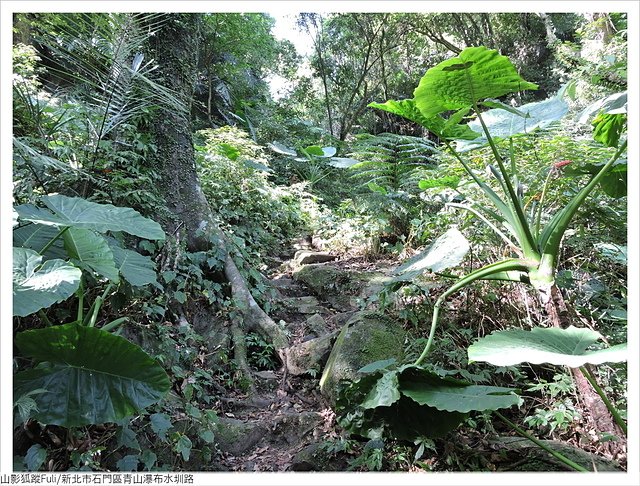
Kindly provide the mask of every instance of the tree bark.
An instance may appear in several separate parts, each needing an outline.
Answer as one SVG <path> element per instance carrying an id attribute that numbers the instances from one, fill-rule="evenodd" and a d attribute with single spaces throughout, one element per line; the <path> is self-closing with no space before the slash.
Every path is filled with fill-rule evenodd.
<path id="1" fill-rule="evenodd" d="M 158 190 L 164 198 L 169 213 L 160 219 L 170 235 L 183 227 L 188 251 L 207 251 L 222 247 L 224 258 L 224 273 L 230 285 L 232 299 L 239 318 L 233 318 L 233 325 L 244 331 L 253 329 L 273 344 L 281 358 L 288 341 L 284 332 L 260 307 L 251 294 L 244 279 L 238 269 L 231 253 L 232 246 L 215 222 L 211 209 L 202 191 L 196 169 L 190 117 L 190 110 L 197 70 L 197 56 L 200 37 L 201 16 L 197 14 L 167 14 L 166 22 L 152 39 L 150 47 L 158 65 L 157 72 L 163 84 L 172 88 L 185 107 L 181 112 L 159 107 L 151 130 L 156 146 L 155 168 L 160 175 Z M 243 362 L 242 350 L 236 358 Z M 241 369 L 246 369 L 246 363 L 241 363 Z"/>

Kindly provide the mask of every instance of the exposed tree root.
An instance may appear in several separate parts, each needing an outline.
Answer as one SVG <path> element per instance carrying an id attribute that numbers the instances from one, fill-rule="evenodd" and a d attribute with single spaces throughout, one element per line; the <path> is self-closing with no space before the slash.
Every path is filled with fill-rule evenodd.
<path id="1" fill-rule="evenodd" d="M 257 303 L 248 288 L 246 281 L 239 271 L 228 249 L 228 245 L 224 245 L 227 252 L 224 267 L 225 275 L 231 287 L 232 298 L 237 310 L 242 314 L 244 329 L 257 332 L 274 346 L 284 366 L 285 363 L 284 354 L 284 349 L 289 345 L 288 340 L 284 332 L 264 311 Z M 223 241 L 227 239 L 222 237 Z"/>
<path id="2" fill-rule="evenodd" d="M 215 217 L 201 189 L 195 163 L 189 103 L 193 95 L 197 62 L 197 46 L 200 40 L 200 25 L 190 17 L 177 14 L 168 14 L 159 33 L 150 40 L 149 50 L 158 61 L 159 67 L 157 74 L 166 85 L 173 87 L 178 101 L 183 101 L 184 111 L 163 108 L 158 112 L 151 129 L 157 148 L 154 167 L 161 176 L 157 188 L 165 200 L 168 211 L 162 218 L 167 234 L 176 234 L 180 228 L 189 251 L 206 251 L 215 250 L 217 245 L 224 253 L 224 274 L 230 285 L 233 303 L 240 316 L 233 319 L 231 332 L 235 348 L 235 359 L 240 369 L 249 377 L 244 340 L 244 331 L 255 330 L 275 347 L 284 365 L 284 350 L 289 344 L 284 332 L 259 306 L 251 294 L 245 281 L 233 260 L 232 245 L 221 230 L 217 226 Z"/>
<path id="3" fill-rule="evenodd" d="M 247 361 L 247 351 L 244 332 L 241 328 L 237 318 L 232 318 L 231 329 L 234 351 L 234 360 L 246 381 L 248 388 L 252 395 L 256 393 L 255 382 L 253 378 L 252 373 Z"/>

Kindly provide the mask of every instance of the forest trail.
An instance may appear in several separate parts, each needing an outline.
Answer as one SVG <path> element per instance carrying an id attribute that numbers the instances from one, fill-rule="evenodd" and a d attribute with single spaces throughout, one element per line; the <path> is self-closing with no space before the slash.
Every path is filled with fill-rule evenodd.
<path id="1" fill-rule="evenodd" d="M 283 367 L 275 371 L 253 371 L 255 394 L 234 390 L 221 404 L 216 442 L 219 450 L 218 467 L 221 471 L 256 472 L 315 471 L 347 471 L 359 453 L 340 449 L 340 430 L 327 393 L 321 393 L 320 385 L 322 373 L 339 331 L 359 315 L 377 310 L 379 292 L 398 264 L 397 260 L 377 259 L 372 261 L 364 257 L 334 256 L 322 252 L 298 251 L 270 273 L 268 283 L 275 291 L 270 314 L 276 322 L 285 321 L 290 340 L 287 356 L 287 373 Z M 562 471 L 566 469 L 561 463 L 526 439 L 499 434 L 486 438 L 468 431 L 459 437 L 461 444 L 467 443 L 478 457 L 484 457 L 500 471 Z M 620 468 L 615 462 L 583 451 L 579 448 L 560 441 L 546 440 L 547 445 L 575 461 L 600 471 L 616 471 Z M 426 472 L 418 467 L 410 466 L 411 472 Z M 305 365 L 314 366 L 316 370 L 306 370 Z"/>
<path id="2" fill-rule="evenodd" d="M 290 346 L 287 358 L 287 371 L 254 371 L 256 394 L 250 397 L 248 393 L 239 392 L 224 401 L 219 412 L 220 421 L 216 440 L 221 453 L 220 466 L 222 470 L 237 471 L 283 471 L 346 470 L 346 460 L 328 463 L 329 453 L 323 450 L 321 443 L 338 437 L 334 414 L 326 397 L 321 394 L 319 384 L 323 369 L 337 335 L 346 322 L 367 305 L 367 298 L 381 288 L 380 284 L 372 284 L 361 275 L 385 276 L 393 267 L 388 261 L 369 262 L 363 257 L 339 259 L 326 253 L 298 251 L 296 256 L 284 261 L 280 267 L 273 271 L 268 282 L 277 295 L 272 301 L 271 315 L 276 322 L 284 321 L 290 337 Z M 302 269 L 310 270 L 317 280 L 309 281 Z M 303 366 L 309 363 L 316 368 L 306 371 Z M 329 260 L 324 262 L 300 264 L 300 261 L 315 262 L 319 260 Z M 326 281 L 326 275 L 332 278 L 331 282 Z"/>

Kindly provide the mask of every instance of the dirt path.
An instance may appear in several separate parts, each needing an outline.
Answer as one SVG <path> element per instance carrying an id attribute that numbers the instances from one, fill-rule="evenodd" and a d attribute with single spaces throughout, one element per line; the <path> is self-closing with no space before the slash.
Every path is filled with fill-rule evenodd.
<path id="1" fill-rule="evenodd" d="M 318 448 L 320 443 L 337 437 L 335 429 L 335 416 L 326 399 L 320 392 L 319 385 L 322 368 L 306 371 L 300 366 L 293 357 L 287 375 L 282 371 L 254 371 L 257 394 L 253 396 L 237 395 L 225 399 L 220 415 L 220 430 L 216 438 L 222 454 L 221 467 L 233 471 L 282 471 L 309 470 L 317 467 L 309 461 L 310 454 Z M 276 322 L 283 320 L 290 335 L 291 348 L 301 349 L 322 337 L 331 343 L 340 328 L 363 304 L 357 295 L 348 295 L 341 292 L 337 281 L 328 284 L 335 290 L 320 295 L 295 276 L 295 270 L 302 267 L 287 260 L 268 282 L 277 290 L 277 298 L 272 302 L 274 309 L 270 314 Z M 312 264 L 315 269 L 326 266 L 329 271 L 350 272 L 357 275 L 361 271 L 377 271 L 378 267 L 361 259 Z M 330 349 L 329 345 L 321 362 L 323 366 Z M 338 469 L 342 465 L 334 464 Z"/>

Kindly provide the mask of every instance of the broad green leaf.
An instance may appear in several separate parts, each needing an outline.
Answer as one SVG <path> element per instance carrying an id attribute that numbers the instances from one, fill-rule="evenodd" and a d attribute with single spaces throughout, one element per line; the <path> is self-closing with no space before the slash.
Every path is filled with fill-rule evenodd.
<path id="1" fill-rule="evenodd" d="M 164 413 L 155 413 L 150 416 L 151 426 L 152 430 L 156 433 L 161 440 L 166 441 L 167 439 L 166 432 L 171 429 L 173 425 L 168 415 Z"/>
<path id="2" fill-rule="evenodd" d="M 433 438 L 442 437 L 455 428 L 465 419 L 467 415 L 459 412 L 449 412 L 439 410 L 433 407 L 423 406 L 402 394 L 389 405 L 383 405 L 373 408 L 364 408 L 363 403 L 368 396 L 374 393 L 382 374 L 378 373 L 365 375 L 339 394 L 337 409 L 339 416 L 338 423 L 350 433 L 370 438 L 379 437 L 383 434 L 390 437 L 403 440 L 414 440 L 421 436 Z M 397 375 L 397 369 L 392 372 Z"/>
<path id="3" fill-rule="evenodd" d="M 593 120 L 592 124 L 594 127 L 593 139 L 608 147 L 617 147 L 619 143 L 620 137 L 626 127 L 626 114 L 613 114 L 601 113 Z"/>
<path id="4" fill-rule="evenodd" d="M 616 93 L 596 101 L 585 108 L 580 114 L 577 121 L 582 124 L 588 123 L 591 118 L 599 113 L 612 114 L 627 114 L 627 91 L 624 92 Z"/>
<path id="5" fill-rule="evenodd" d="M 133 472 L 137 471 L 139 460 L 139 455 L 127 455 L 117 461 L 116 466 L 119 471 L 126 472 Z"/>
<path id="6" fill-rule="evenodd" d="M 12 227 L 14 228 L 19 224 L 18 220 L 19 216 L 16 210 L 12 206 Z"/>
<path id="7" fill-rule="evenodd" d="M 47 450 L 39 444 L 33 444 L 27 451 L 25 458 L 25 462 L 28 471 L 39 471 L 45 461 L 47 457 Z"/>
<path id="8" fill-rule="evenodd" d="M 160 400 L 170 388 L 170 381 L 166 373 L 157 362 L 140 348 L 123 338 L 93 327 L 83 326 L 74 323 L 27 331 L 16 334 L 15 343 L 22 353 L 40 363 L 37 367 L 14 375 L 14 394 L 19 396 L 32 390 L 42 388 L 49 391 L 33 397 L 39 407 L 33 416 L 40 422 L 68 427 L 114 422 L 139 412 L 144 408 Z"/>
<path id="9" fill-rule="evenodd" d="M 380 109 L 403 117 L 416 123 L 427 129 L 440 138 L 451 140 L 455 139 L 466 140 L 472 140 L 480 136 L 480 133 L 472 131 L 467 125 L 459 125 L 460 117 L 464 110 L 457 111 L 459 117 L 453 117 L 449 121 L 439 115 L 435 115 L 428 117 L 424 116 L 416 106 L 416 101 L 413 99 L 406 99 L 400 101 L 390 100 L 383 104 L 377 103 L 369 103 L 369 107 Z"/>
<path id="10" fill-rule="evenodd" d="M 321 146 L 313 145 L 305 148 L 304 150 L 310 155 L 323 157 L 325 154 Z"/>
<path id="11" fill-rule="evenodd" d="M 111 231 L 115 232 L 122 231 L 133 235 L 152 240 L 161 240 L 165 238 L 165 234 L 158 223 L 142 216 L 135 209 L 118 207 L 108 204 L 98 204 L 81 198 L 59 195 L 43 196 L 42 201 L 51 211 L 31 205 L 22 205 L 15 208 L 22 220 L 59 227 L 70 227 L 94 230 L 100 232 Z"/>
<path id="12" fill-rule="evenodd" d="M 379 103 L 373 102 L 368 105 L 368 107 L 379 109 L 403 117 L 416 123 L 424 127 L 426 127 L 430 122 L 416 107 L 414 99 L 406 99 L 404 100 L 389 100 L 384 103 Z"/>
<path id="13" fill-rule="evenodd" d="M 492 137 L 497 138 L 506 138 L 531 132 L 537 129 L 542 129 L 563 118 L 568 113 L 568 105 L 561 97 L 555 96 L 542 101 L 530 103 L 521 106 L 517 109 L 528 116 L 524 117 L 501 109 L 492 109 L 482 113 L 482 117 Z M 488 141 L 483 133 L 481 136 L 474 140 L 457 142 L 456 147 L 457 152 L 464 152 L 487 145 Z M 482 131 L 480 120 L 475 120 L 467 125 L 471 130 Z"/>
<path id="14" fill-rule="evenodd" d="M 130 420 L 126 419 L 122 421 L 122 425 L 118 429 L 116 433 L 117 447 L 124 447 L 134 449 L 138 451 L 142 449 L 138 440 L 136 432 L 129 427 Z"/>
<path id="15" fill-rule="evenodd" d="M 284 145 L 274 141 L 275 142 L 271 143 L 267 144 L 267 145 L 271 150 L 275 152 L 283 155 L 296 156 L 297 154 L 295 150 L 285 146 Z"/>
<path id="16" fill-rule="evenodd" d="M 456 57 L 442 62 L 427 71 L 414 92 L 416 106 L 425 117 L 429 118 L 449 110 L 457 110 L 472 106 L 479 101 L 489 98 L 497 98 L 503 95 L 520 91 L 539 88 L 536 84 L 530 83 L 521 78 L 516 69 L 507 57 L 499 54 L 497 50 L 488 49 L 483 46 L 466 48 Z"/>
<path id="17" fill-rule="evenodd" d="M 191 451 L 193 444 L 189 437 L 181 433 L 174 446 L 174 450 L 180 454 L 181 454 L 184 461 L 188 461 L 190 456 Z"/>
<path id="18" fill-rule="evenodd" d="M 627 173 L 628 167 L 627 160 L 621 159 L 615 163 L 601 178 L 599 185 L 603 192 L 609 196 L 616 199 L 627 195 Z M 574 176 L 586 175 L 587 174 L 594 176 L 599 173 L 605 163 L 587 163 L 578 165 L 574 164 L 569 165 L 563 168 L 565 175 Z"/>
<path id="19" fill-rule="evenodd" d="M 626 265 L 628 260 L 627 253 L 628 255 L 628 250 L 627 245 L 619 245 L 611 243 L 603 243 L 594 243 L 594 247 L 605 257 L 613 261 L 621 264 Z"/>
<path id="20" fill-rule="evenodd" d="M 140 254 L 132 250 L 121 248 L 115 244 L 111 244 L 111 248 L 115 262 L 115 264 L 123 278 L 129 282 L 133 286 L 143 286 L 149 284 L 157 284 L 155 268 L 155 263 L 148 257 Z"/>
<path id="21" fill-rule="evenodd" d="M 72 296 L 79 287 L 81 275 L 81 270 L 76 267 L 58 259 L 48 260 L 41 265 L 42 257 L 32 250 L 23 248 L 13 248 L 13 315 L 24 317 L 56 303 L 61 302 Z"/>
<path id="22" fill-rule="evenodd" d="M 396 369 L 382 374 L 375 385 L 368 394 L 361 406 L 366 409 L 371 409 L 383 406 L 389 406 L 396 402 L 400 397 L 400 393 L 398 390 L 398 374 Z"/>
<path id="23" fill-rule="evenodd" d="M 457 228 L 452 227 L 435 240 L 429 248 L 411 258 L 394 270 L 395 277 L 391 281 L 409 281 L 420 275 L 426 271 L 437 272 L 459 265 L 466 255 L 470 247 L 469 242 Z"/>
<path id="24" fill-rule="evenodd" d="M 157 461 L 157 455 L 149 449 L 145 449 L 140 455 L 140 461 L 144 464 L 144 468 L 148 471 L 151 471 L 153 467 Z"/>
<path id="25" fill-rule="evenodd" d="M 466 413 L 472 411 L 496 410 L 500 408 L 507 408 L 521 403 L 521 398 L 515 394 L 513 389 L 501 387 L 473 385 L 448 378 L 443 378 L 426 370 L 415 367 L 408 367 L 402 371 L 398 379 L 400 392 L 414 400 L 421 405 L 426 405 L 444 411 Z"/>
<path id="26" fill-rule="evenodd" d="M 215 437 L 214 433 L 210 430 L 206 429 L 207 430 L 201 430 L 199 433 L 199 437 L 205 442 L 210 444 L 214 442 L 215 441 Z"/>
<path id="27" fill-rule="evenodd" d="M 63 235 L 65 248 L 69 256 L 74 264 L 81 268 L 87 269 L 107 278 L 114 283 L 119 283 L 119 274 L 114 261 L 114 256 L 105 239 L 100 235 L 91 230 L 75 228 L 69 228 Z"/>
<path id="28" fill-rule="evenodd" d="M 395 364 L 397 360 L 394 358 L 383 360 L 379 360 L 368 364 L 357 371 L 360 373 L 372 373 L 377 371 L 382 370 L 393 364 Z"/>
<path id="29" fill-rule="evenodd" d="M 47 244 L 52 240 L 60 233 L 60 229 L 50 226 L 32 223 L 13 229 L 13 245 L 16 247 L 28 248 L 40 254 Z M 64 259 L 68 257 L 63 245 L 62 235 L 50 246 L 43 256 L 44 260 L 56 258 Z"/>
<path id="30" fill-rule="evenodd" d="M 552 328 L 534 328 L 531 332 L 518 329 L 494 332 L 471 345 L 468 349 L 468 356 L 470 361 L 484 361 L 499 366 L 509 366 L 527 362 L 536 364 L 547 363 L 572 367 L 580 367 L 587 363 L 594 364 L 601 364 L 607 362 L 621 362 L 627 360 L 627 347 L 626 343 L 599 350 L 592 351 L 586 350 L 601 338 L 600 334 L 589 329 L 572 327 L 566 329 Z"/>
<path id="31" fill-rule="evenodd" d="M 335 155 L 337 151 L 338 150 L 334 147 L 322 147 L 323 155 L 323 157 L 331 157 Z"/>
<path id="32" fill-rule="evenodd" d="M 468 414 L 444 411 L 432 407 L 421 405 L 407 396 L 402 395 L 400 399 L 389 407 L 380 407 L 370 411 L 383 420 L 388 424 L 387 428 L 391 436 L 399 439 L 413 441 L 419 437 L 438 438 L 444 436 L 457 427 L 467 418 Z"/>

